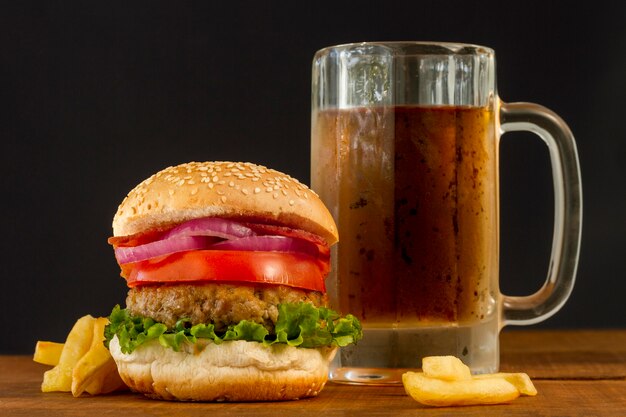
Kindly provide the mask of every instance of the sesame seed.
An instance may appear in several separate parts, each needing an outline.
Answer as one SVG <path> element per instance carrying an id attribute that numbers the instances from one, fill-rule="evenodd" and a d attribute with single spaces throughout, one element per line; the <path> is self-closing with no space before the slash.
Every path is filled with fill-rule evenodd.
<path id="1" fill-rule="evenodd" d="M 168 194 L 171 196 L 173 196 L 174 192 L 173 188 L 172 190 L 171 188 L 169 191 L 168 189 Z"/>
<path id="2" fill-rule="evenodd" d="M 273 198 L 276 199 L 278 197 L 278 193 L 274 192 L 273 194 Z"/>
<path id="3" fill-rule="evenodd" d="M 255 195 L 256 194 L 260 193 L 261 189 L 258 187 L 257 186 L 254 190 Z"/>
<path id="4" fill-rule="evenodd" d="M 219 178 L 216 174 L 215 176 L 212 177 L 212 181 L 215 182 L 217 182 Z"/>
<path id="5" fill-rule="evenodd" d="M 222 196 L 221 199 L 222 203 L 225 203 L 227 199 L 226 196 Z"/>
<path id="6" fill-rule="evenodd" d="M 222 196 L 226 193 L 224 191 L 218 190 L 217 189 L 217 194 Z"/>
<path id="7" fill-rule="evenodd" d="M 235 185 L 234 181 L 230 181 L 228 185 L 231 187 L 234 187 Z"/>
<path id="8" fill-rule="evenodd" d="M 266 189 L 266 193 L 267 191 L 268 193 L 273 191 L 273 188 L 271 187 L 267 187 Z"/>
<path id="9" fill-rule="evenodd" d="M 178 186 L 182 186 L 184 184 L 185 180 L 180 179 L 182 180 L 178 181 L 176 185 Z"/>
<path id="10" fill-rule="evenodd" d="M 283 190 L 281 190 L 284 196 L 287 196 L 287 192 L 284 188 Z"/>
<path id="11" fill-rule="evenodd" d="M 197 187 L 193 188 L 191 191 L 191 195 L 195 195 L 198 191 Z"/>
<path id="12" fill-rule="evenodd" d="M 245 188 L 241 189 L 241 190 L 244 195 L 248 195 L 249 193 L 250 192 L 246 189 Z"/>
<path id="13" fill-rule="evenodd" d="M 295 204 L 294 200 L 289 200 L 289 205 L 293 206 Z"/>
<path id="14" fill-rule="evenodd" d="M 255 182 L 259 180 L 259 178 L 257 177 L 253 177 L 252 180 L 253 181 Z"/>
<path id="15" fill-rule="evenodd" d="M 208 185 L 211 190 L 214 186 L 214 182 L 213 184 L 212 182 L 208 184 Z"/>
<path id="16" fill-rule="evenodd" d="M 191 179 L 190 178 L 187 182 L 187 184 L 191 185 L 195 184 L 195 181 Z"/>

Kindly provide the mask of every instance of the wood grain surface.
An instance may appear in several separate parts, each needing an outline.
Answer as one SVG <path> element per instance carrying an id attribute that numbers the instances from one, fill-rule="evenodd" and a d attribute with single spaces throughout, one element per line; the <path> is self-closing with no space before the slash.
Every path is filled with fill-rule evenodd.
<path id="1" fill-rule="evenodd" d="M 626 330 L 588 330 L 566 331 L 534 330 L 509 330 L 501 333 L 501 370 L 513 372 L 520 371 L 528 373 L 532 378 L 551 379 L 626 379 Z"/>
<path id="2" fill-rule="evenodd" d="M 502 370 L 527 372 L 534 380 L 539 393 L 536 397 L 521 397 L 508 404 L 491 406 L 477 406 L 457 408 L 434 408 L 422 406 L 406 395 L 402 387 L 371 387 L 328 384 L 318 397 L 298 401 L 262 403 L 181 403 L 151 400 L 129 392 L 101 396 L 74 398 L 68 393 L 40 393 L 40 387 L 43 373 L 48 367 L 34 363 L 29 356 L 0 356 L 0 416 L 101 416 L 112 415 L 123 417 L 128 414 L 135 416 L 314 416 L 451 416 L 609 416 L 626 417 L 626 330 L 610 331 L 510 331 L 502 334 Z"/>

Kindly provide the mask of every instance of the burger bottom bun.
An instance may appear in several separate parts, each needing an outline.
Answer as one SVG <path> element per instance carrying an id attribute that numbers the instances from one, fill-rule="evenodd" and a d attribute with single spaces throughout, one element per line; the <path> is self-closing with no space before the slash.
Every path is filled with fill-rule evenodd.
<path id="1" fill-rule="evenodd" d="M 327 380 L 330 362 L 338 349 L 329 347 L 313 349 L 292 347 L 284 344 L 265 346 L 257 342 L 235 341 L 224 342 L 218 345 L 209 342 L 201 352 L 189 345 L 179 352 L 163 347 L 155 340 L 146 343 L 129 354 L 122 354 L 117 336 L 110 341 L 110 351 L 117 365 L 120 376 L 130 389 L 156 399 L 188 401 L 264 401 L 291 400 L 315 396 L 322 390 Z"/>

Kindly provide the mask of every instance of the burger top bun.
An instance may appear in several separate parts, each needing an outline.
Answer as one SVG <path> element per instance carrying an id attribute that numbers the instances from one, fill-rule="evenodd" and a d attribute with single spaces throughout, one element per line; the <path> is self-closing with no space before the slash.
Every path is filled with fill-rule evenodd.
<path id="1" fill-rule="evenodd" d="M 153 229 L 160 229 L 192 219 L 206 217 L 219 217 L 272 223 L 304 230 L 322 236 L 330 246 L 338 241 L 337 228 L 331 215 L 316 193 L 289 175 L 253 163 L 229 162 L 191 162 L 167 168 L 153 175 L 135 187 L 121 203 L 113 220 L 113 236 L 125 236 Z"/>

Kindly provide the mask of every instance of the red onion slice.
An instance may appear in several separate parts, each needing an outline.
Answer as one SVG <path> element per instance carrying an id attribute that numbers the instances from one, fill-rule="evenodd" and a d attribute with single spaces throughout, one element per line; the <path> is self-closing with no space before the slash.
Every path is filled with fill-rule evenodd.
<path id="1" fill-rule="evenodd" d="M 187 236 L 183 236 L 160 240 L 142 245 L 133 247 L 119 247 L 115 248 L 115 256 L 119 264 L 123 264 L 142 261 L 148 259 L 173 253 L 207 248 L 217 240 L 205 237 Z"/>
<path id="2" fill-rule="evenodd" d="M 317 245 L 306 240 L 295 238 L 279 236 L 251 236 L 237 239 L 227 240 L 213 244 L 207 249 L 214 250 L 258 251 L 267 251 L 292 252 L 303 253 L 315 257 L 319 256 L 319 251 Z"/>
<path id="3" fill-rule="evenodd" d="M 190 236 L 210 236 L 219 237 L 225 239 L 234 239 L 257 235 L 254 231 L 240 223 L 225 219 L 209 217 L 205 218 L 196 219 L 185 222 L 169 231 L 164 237 L 165 239 L 177 237 Z"/>
<path id="4" fill-rule="evenodd" d="M 187 221 L 177 226 L 169 231 L 159 240 L 136 246 L 115 247 L 115 256 L 120 265 L 142 261 L 179 252 L 208 249 L 213 250 L 283 252 L 299 253 L 309 255 L 313 257 L 327 257 L 328 253 L 321 248 L 319 243 L 292 235 L 298 232 L 287 228 L 258 225 L 248 225 L 225 219 L 209 217 Z M 277 233 L 287 233 L 291 234 L 286 236 L 277 235 Z M 257 235 L 263 232 L 276 234 L 266 235 Z M 304 234 L 305 238 L 309 238 L 308 234 Z M 256 226 L 260 230 L 255 230 Z"/>

